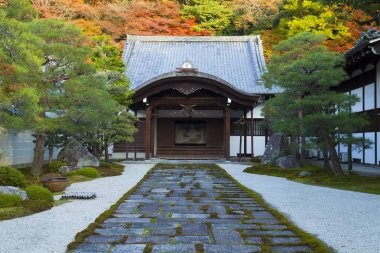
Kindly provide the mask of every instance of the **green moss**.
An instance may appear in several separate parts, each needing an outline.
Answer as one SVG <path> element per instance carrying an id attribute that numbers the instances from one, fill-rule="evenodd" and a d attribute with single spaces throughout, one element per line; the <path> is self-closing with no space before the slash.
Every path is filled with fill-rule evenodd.
<path id="1" fill-rule="evenodd" d="M 40 200 L 50 202 L 52 203 L 54 201 L 53 194 L 47 189 L 43 187 L 37 185 L 33 185 L 26 188 L 25 189 L 26 192 L 29 199 L 32 200 Z"/>
<path id="2" fill-rule="evenodd" d="M 68 176 L 72 176 L 79 175 L 91 178 L 98 178 L 100 176 L 98 171 L 94 168 L 90 167 L 85 167 L 83 168 L 82 168 L 68 172 L 67 174 Z"/>
<path id="3" fill-rule="evenodd" d="M 53 207 L 53 203 L 49 201 L 41 200 L 26 200 L 22 202 L 22 206 L 27 209 L 34 212 L 39 212 L 47 210 L 52 208 Z"/>
<path id="4" fill-rule="evenodd" d="M 221 172 L 225 176 L 231 180 L 241 188 L 245 191 L 262 206 L 265 208 L 283 224 L 285 225 L 298 236 L 300 237 L 305 245 L 307 245 L 313 249 L 313 252 L 324 253 L 330 253 L 334 251 L 321 241 L 316 238 L 308 233 L 300 229 L 291 222 L 284 217 L 280 212 L 270 207 L 259 194 L 246 187 L 241 184 L 223 169 L 217 165 L 215 165 Z M 262 248 L 262 252 L 270 252 L 268 245 L 270 241 L 266 242 L 263 237 L 264 243 Z"/>
<path id="5" fill-rule="evenodd" d="M 83 242 L 86 236 L 93 234 L 95 229 L 108 218 L 112 216 L 117 208 L 127 199 L 127 197 L 134 193 L 135 191 L 144 181 L 146 179 L 151 175 L 153 171 L 157 166 L 157 165 L 150 169 L 144 177 L 132 188 L 125 194 L 113 205 L 109 209 L 104 212 L 92 223 L 84 230 L 80 232 L 75 236 L 75 240 L 67 246 L 67 250 L 70 251 L 74 250 L 79 244 Z M 131 225 L 131 223 L 127 223 L 126 226 L 128 229 Z M 146 248 L 144 249 L 148 249 L 149 243 Z M 151 245 L 150 247 L 150 251 L 146 251 L 148 252 L 152 251 L 151 250 Z"/>
<path id="6" fill-rule="evenodd" d="M 21 206 L 22 200 L 22 199 L 19 195 L 11 194 L 1 194 L 0 192 L 0 208 L 13 207 Z"/>
<path id="7" fill-rule="evenodd" d="M 337 176 L 332 173 L 328 172 L 321 167 L 309 165 L 296 169 L 284 169 L 269 165 L 265 165 L 265 168 L 261 165 L 256 165 L 251 167 L 244 170 L 244 172 L 253 174 L 257 174 L 281 177 L 287 178 L 287 179 L 301 183 L 334 188 L 339 189 L 346 190 L 369 193 L 374 194 L 380 194 L 380 178 L 367 177 L 363 176 L 355 175 L 347 175 Z M 298 176 L 301 171 L 307 171 L 313 173 L 309 176 L 300 178 Z"/>
<path id="8" fill-rule="evenodd" d="M 33 212 L 21 206 L 22 207 L 14 207 L 4 208 L 0 208 L 0 220 L 7 220 L 20 217 L 26 216 L 32 214 L 33 214 Z"/>

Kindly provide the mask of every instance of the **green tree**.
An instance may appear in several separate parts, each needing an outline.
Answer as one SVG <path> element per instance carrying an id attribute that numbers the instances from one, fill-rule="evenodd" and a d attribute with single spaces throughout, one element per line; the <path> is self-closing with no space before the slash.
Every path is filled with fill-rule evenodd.
<path id="1" fill-rule="evenodd" d="M 274 49 L 276 53 L 272 58 L 268 66 L 268 72 L 264 77 L 269 85 L 274 84 L 278 85 L 284 89 L 283 94 L 273 98 L 266 104 L 265 113 L 268 118 L 272 120 L 275 130 L 281 130 L 291 135 L 296 134 L 301 137 L 301 159 L 306 147 L 305 136 L 318 137 L 318 142 L 322 149 L 326 148 L 331 154 L 334 174 L 343 174 L 335 147 L 340 142 L 336 135 L 351 133 L 361 128 L 367 123 L 360 115 L 350 113 L 351 106 L 357 101 L 356 97 L 334 91 L 332 87 L 336 86 L 347 77 L 343 69 L 344 59 L 341 55 L 327 50 L 323 45 L 326 36 L 309 33 L 301 33 L 278 44 Z"/>
<path id="2" fill-rule="evenodd" d="M 282 16 L 279 26 L 280 31 L 290 37 L 302 32 L 310 32 L 324 35 L 330 39 L 338 39 L 341 37 L 345 37 L 350 36 L 348 29 L 342 21 L 338 20 L 332 8 L 316 1 L 310 0 L 286 0 L 283 7 Z"/>
<path id="3" fill-rule="evenodd" d="M 195 29 L 199 30 L 207 30 L 212 32 L 218 35 L 223 34 L 223 31 L 231 25 L 231 21 L 233 17 L 233 13 L 232 9 L 227 6 L 227 4 L 221 2 L 216 0 L 194 0 L 189 4 L 184 4 L 181 12 L 182 16 L 186 19 L 195 19 L 198 25 L 194 26 Z"/>

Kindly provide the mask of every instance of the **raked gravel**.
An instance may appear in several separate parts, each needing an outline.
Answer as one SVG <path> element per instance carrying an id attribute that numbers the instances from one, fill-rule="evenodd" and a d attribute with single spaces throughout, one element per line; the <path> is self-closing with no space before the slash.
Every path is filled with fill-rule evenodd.
<path id="1" fill-rule="evenodd" d="M 316 236 L 338 252 L 357 253 L 376 253 L 380 252 L 380 195 L 369 194 L 307 185 L 290 181 L 283 178 L 244 173 L 243 170 L 248 166 L 232 164 L 218 164 L 223 168 L 233 177 L 243 185 L 262 195 L 266 202 L 284 214 L 300 228 Z"/>
<path id="2" fill-rule="evenodd" d="M 47 211 L 39 213 L 30 216 L 4 221 L 0 221 L 0 252 L 9 253 L 21 253 L 25 252 L 32 253 L 56 253 L 65 252 L 68 244 L 73 241 L 76 234 L 84 229 L 98 217 L 103 212 L 108 209 L 123 195 L 140 181 L 147 172 L 155 164 L 127 164 L 124 173 L 119 176 L 96 179 L 91 181 L 72 184 L 65 190 L 70 191 L 76 191 L 95 192 L 98 198 L 91 200 L 76 200 L 51 209 Z"/>

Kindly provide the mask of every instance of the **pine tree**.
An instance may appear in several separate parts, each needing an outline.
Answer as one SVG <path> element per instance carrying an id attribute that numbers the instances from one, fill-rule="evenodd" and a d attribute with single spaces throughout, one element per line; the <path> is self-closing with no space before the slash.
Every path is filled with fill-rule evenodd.
<path id="1" fill-rule="evenodd" d="M 274 84 L 278 85 L 284 89 L 284 93 L 269 100 L 265 110 L 266 116 L 274 122 L 273 128 L 281 130 L 289 134 L 297 133 L 302 138 L 301 155 L 306 146 L 305 136 L 317 137 L 318 143 L 322 149 L 326 148 L 330 152 L 333 172 L 337 174 L 343 174 L 335 147 L 339 143 L 338 134 L 349 134 L 361 128 L 367 123 L 361 116 L 350 113 L 350 107 L 357 101 L 356 97 L 337 92 L 331 88 L 343 81 L 346 75 L 343 69 L 344 57 L 328 50 L 323 45 L 325 36 L 309 33 L 301 33 L 278 44 L 274 49 L 277 54 L 273 56 L 268 66 L 268 72 L 264 77 L 269 85 Z"/>

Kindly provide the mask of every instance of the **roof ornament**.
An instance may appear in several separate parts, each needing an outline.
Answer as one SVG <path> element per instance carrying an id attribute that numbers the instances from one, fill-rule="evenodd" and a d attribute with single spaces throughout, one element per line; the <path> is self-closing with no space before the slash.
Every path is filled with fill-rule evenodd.
<path id="1" fill-rule="evenodd" d="M 198 69 L 192 65 L 191 61 L 187 60 L 182 63 L 181 67 L 176 68 L 176 72 L 179 73 L 197 73 L 198 71 Z"/>

